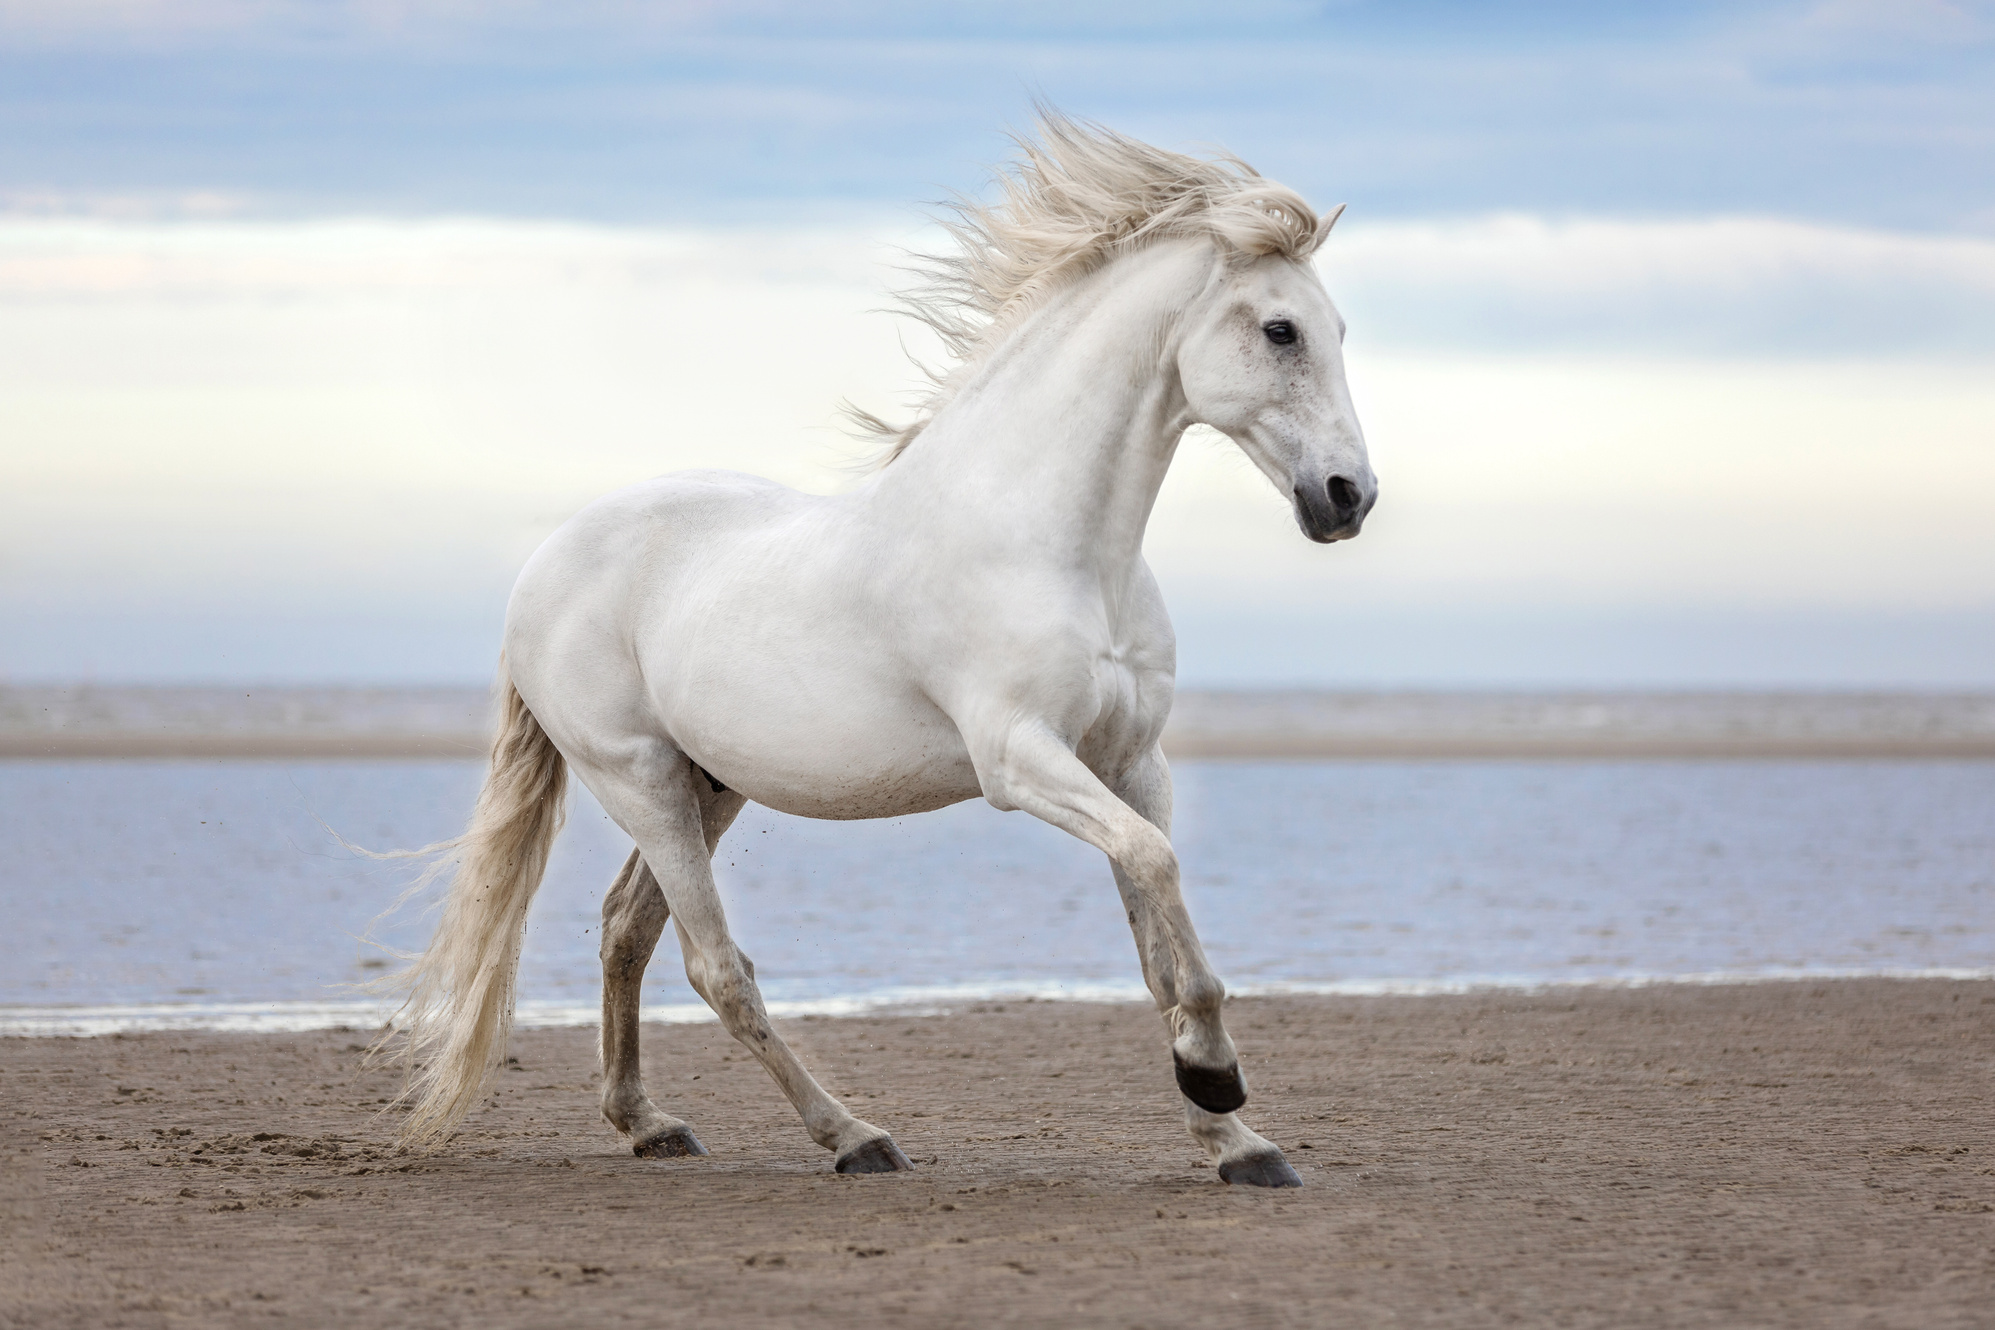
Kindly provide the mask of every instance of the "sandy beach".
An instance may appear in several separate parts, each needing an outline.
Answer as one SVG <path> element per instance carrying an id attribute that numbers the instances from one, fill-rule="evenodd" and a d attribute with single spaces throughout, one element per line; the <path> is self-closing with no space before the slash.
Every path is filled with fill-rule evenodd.
<path id="1" fill-rule="evenodd" d="M 944 1015 L 790 1021 L 790 1034 L 829 1086 L 894 1134 L 920 1167 L 913 1175 L 836 1177 L 763 1074 L 712 1025 L 646 1028 L 652 1088 L 695 1123 L 713 1154 L 702 1160 L 640 1161 L 595 1117 L 591 1029 L 524 1032 L 496 1098 L 445 1155 L 415 1161 L 390 1152 L 386 1076 L 356 1072 L 359 1034 L 134 1036 L 0 1041 L 6 1196 L 0 1315 L 8 1326 L 793 1324 L 802 1325 L 1767 1325 L 1932 1326 L 1985 1324 L 1995 1273 L 1995 1137 L 1988 1116 L 1995 983 L 1856 980 L 1416 998 L 1241 999 L 1230 1012 L 1254 1091 L 1250 1120 L 1288 1149 L 1307 1186 L 1278 1194 L 1221 1186 L 1180 1129 L 1155 1017 L 1137 1007 L 1012 1002 Z"/>

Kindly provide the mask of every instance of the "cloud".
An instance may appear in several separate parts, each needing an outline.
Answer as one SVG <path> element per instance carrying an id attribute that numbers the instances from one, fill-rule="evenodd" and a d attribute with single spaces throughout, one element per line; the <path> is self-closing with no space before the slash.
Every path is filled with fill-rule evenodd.
<path id="1" fill-rule="evenodd" d="M 1766 218 L 1642 221 L 1508 216 L 1440 223 L 1346 223 L 1319 260 L 1358 337 L 1391 348 L 1470 348 L 1502 352 L 1573 351 L 1702 357 L 1983 356 L 1995 352 L 1995 239 L 1882 232 Z"/>
<path id="2" fill-rule="evenodd" d="M 495 213 L 619 220 L 704 220 L 832 200 L 895 204 L 974 184 L 1037 94 L 1162 143 L 1223 142 L 1311 196 L 1346 196 L 1373 217 L 1524 211 L 1652 215 L 1769 214 L 1842 225 L 1985 231 L 1995 227 L 1987 6 L 1821 7 L 1793 4 L 1631 6 L 1372 2 L 1227 10 L 1195 5 L 918 4 L 306 3 L 302 0 L 85 0 L 77 5 L 0 1 L 0 195 L 166 197 L 198 191 L 256 199 L 270 213 Z"/>
<path id="3" fill-rule="evenodd" d="M 0 35 L 74 49 L 239 47 L 398 50 L 517 49 L 552 39 L 569 49 L 655 48 L 685 37 L 727 35 L 839 38 L 1137 37 L 1242 31 L 1242 21 L 1194 0 L 1078 6 L 1058 0 L 1019 0 L 939 6 L 917 0 L 729 0 L 659 0 L 653 4 L 618 0 L 67 0 L 59 5 L 29 0 L 0 0 Z M 1275 0 L 1258 8 L 1253 26 L 1320 24 L 1320 7 L 1300 0 Z"/>
<path id="4" fill-rule="evenodd" d="M 1898 233 L 1762 218 L 1645 221 L 1605 218 L 1551 218 L 1513 215 L 1435 222 L 1345 221 L 1318 261 L 1359 346 L 1395 351 L 1551 352 L 1703 358 L 1974 357 L 1995 353 L 1995 239 Z M 0 220 L 0 300 L 52 300 L 128 296 L 268 299 L 370 292 L 483 291 L 551 286 L 668 289 L 729 275 L 759 283 L 832 281 L 861 291 L 884 281 L 897 246 L 923 248 L 935 234 L 875 217 L 870 226 L 698 229 L 522 222 L 485 219 L 187 222 L 152 226 L 81 220 Z"/>
<path id="5" fill-rule="evenodd" d="M 101 219 L 0 219 L 0 298 L 55 300 L 106 297 L 258 300 L 396 293 L 485 292 L 553 287 L 659 287 L 733 280 L 746 287 L 769 282 L 878 282 L 893 234 L 854 229 L 762 229 L 696 230 L 461 218 L 396 221 L 363 218 L 297 222 L 242 221 L 135 224 Z"/>
<path id="6" fill-rule="evenodd" d="M 1828 0 L 1782 16 L 1775 28 L 1782 46 L 1793 49 L 1799 37 L 1818 54 L 1864 52 L 1874 53 L 1880 41 L 1899 49 L 1972 46 L 1995 40 L 1995 5 L 1971 0 Z"/>

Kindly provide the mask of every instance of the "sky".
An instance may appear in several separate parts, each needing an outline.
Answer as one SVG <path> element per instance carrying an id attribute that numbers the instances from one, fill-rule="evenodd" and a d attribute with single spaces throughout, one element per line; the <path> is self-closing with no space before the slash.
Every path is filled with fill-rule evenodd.
<path id="1" fill-rule="evenodd" d="M 476 681 L 490 673 L 506 591 L 526 552 L 604 490 L 681 466 L 739 467 L 822 492 L 851 482 L 839 400 L 890 411 L 916 383 L 885 301 L 902 248 L 931 242 L 923 204 L 980 188 L 1037 99 L 1184 150 L 1223 144 L 1320 205 L 1350 204 L 1318 266 L 1349 322 L 1350 378 L 1382 489 L 1362 538 L 1325 550 L 1300 538 L 1282 500 L 1222 438 L 1189 438 L 1158 507 L 1147 549 L 1178 623 L 1184 685 L 1995 687 L 1995 4 L 1521 4 L 1104 5 L 349 3 L 0 0 L 0 679 Z"/>

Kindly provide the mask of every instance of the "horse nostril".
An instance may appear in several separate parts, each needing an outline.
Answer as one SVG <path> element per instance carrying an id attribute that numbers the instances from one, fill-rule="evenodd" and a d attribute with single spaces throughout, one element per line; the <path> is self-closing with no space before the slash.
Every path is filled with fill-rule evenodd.
<path id="1" fill-rule="evenodd" d="M 1340 518 L 1347 518 L 1357 510 L 1361 501 L 1360 492 L 1355 484 L 1344 476 L 1332 476 L 1327 483 L 1327 491 L 1333 507 Z"/>

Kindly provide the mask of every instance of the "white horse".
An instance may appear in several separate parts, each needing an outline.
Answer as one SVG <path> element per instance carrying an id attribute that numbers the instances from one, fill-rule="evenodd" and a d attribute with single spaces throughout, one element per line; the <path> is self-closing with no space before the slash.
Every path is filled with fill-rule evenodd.
<path id="1" fill-rule="evenodd" d="M 1148 987 L 1165 1017 L 1189 1127 L 1229 1183 L 1300 1185 L 1279 1149 L 1239 1121 L 1247 1090 L 1220 1013 L 1223 994 L 1187 913 L 1170 839 L 1171 777 L 1158 743 L 1173 697 L 1175 636 L 1141 548 L 1147 519 L 1183 432 L 1197 422 L 1227 434 L 1290 501 L 1305 536 L 1324 543 L 1356 536 L 1377 489 L 1342 369 L 1343 322 L 1309 264 L 1342 208 L 1322 216 L 1236 159 L 1195 160 L 1049 113 L 1000 181 L 997 204 L 959 204 L 949 223 L 960 252 L 932 260 L 933 283 L 910 302 L 957 357 L 908 428 L 864 420 L 888 437 L 884 464 L 846 493 L 817 498 L 744 474 L 704 470 L 670 475 L 608 495 L 563 525 L 529 560 L 509 601 L 493 761 L 432 944 L 407 972 L 408 1145 L 434 1148 L 479 1100 L 504 1052 L 526 915 L 559 825 L 570 766 L 636 846 L 603 905 L 603 1114 L 645 1158 L 705 1154 L 690 1126 L 648 1098 L 638 1071 L 640 979 L 668 918 L 676 927 L 689 982 L 774 1078 L 842 1174 L 910 1169 L 886 1130 L 857 1118 L 813 1078 L 768 1020 L 749 960 L 731 939 L 709 858 L 746 800 L 802 817 L 896 818 L 980 796 L 1000 810 L 1022 809 L 1102 849 L 1112 864 Z M 796 351 L 774 325 L 756 348 L 774 373 Z"/>

